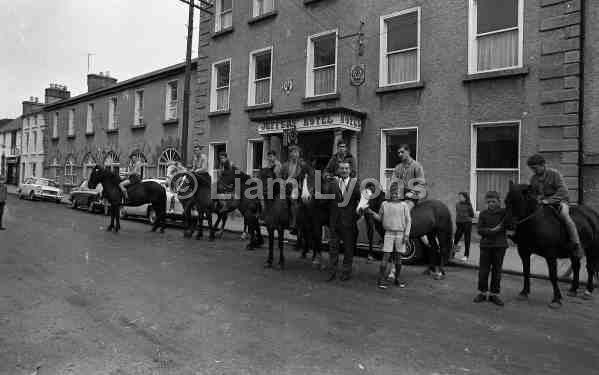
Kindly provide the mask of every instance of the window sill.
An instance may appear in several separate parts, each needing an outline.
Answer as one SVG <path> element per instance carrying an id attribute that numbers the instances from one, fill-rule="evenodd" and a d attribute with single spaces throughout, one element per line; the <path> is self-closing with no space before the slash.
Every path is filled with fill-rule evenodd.
<path id="1" fill-rule="evenodd" d="M 70 139 L 75 139 L 76 137 L 74 134 L 72 135 L 68 135 L 67 138 Z"/>
<path id="2" fill-rule="evenodd" d="M 463 80 L 464 83 L 482 80 L 493 79 L 509 78 L 513 77 L 524 76 L 529 73 L 529 68 L 526 66 L 521 68 L 514 68 L 495 71 L 470 74 L 466 75 Z"/>
<path id="3" fill-rule="evenodd" d="M 271 11 L 270 11 L 261 15 L 251 18 L 248 22 L 249 25 L 252 25 L 259 22 L 267 19 L 276 17 L 278 13 L 278 11 L 277 10 L 273 10 Z"/>
<path id="4" fill-rule="evenodd" d="M 270 103 L 255 105 L 247 106 L 245 107 L 245 111 L 248 112 L 254 111 L 261 110 L 271 109 L 273 106 L 272 102 Z"/>
<path id="5" fill-rule="evenodd" d="M 87 132 L 86 131 L 85 136 L 88 137 L 94 136 L 95 133 L 92 131 L 91 132 Z"/>
<path id="6" fill-rule="evenodd" d="M 332 94 L 321 95 L 317 96 L 305 97 L 302 99 L 302 103 L 306 104 L 307 103 L 311 103 L 315 102 L 326 101 L 339 100 L 340 98 L 340 94 L 338 93 L 334 93 Z"/>
<path id="7" fill-rule="evenodd" d="M 173 119 L 165 120 L 161 123 L 164 125 L 178 125 L 179 121 L 178 117 L 177 119 Z"/>
<path id="8" fill-rule="evenodd" d="M 425 86 L 423 81 L 418 81 L 416 82 L 404 83 L 385 86 L 379 87 L 375 90 L 377 94 L 383 94 L 387 93 L 400 91 L 411 90 L 421 89 Z"/>
<path id="9" fill-rule="evenodd" d="M 131 128 L 133 130 L 145 129 L 146 126 L 145 123 L 141 123 L 141 124 L 132 125 Z"/>
<path id="10" fill-rule="evenodd" d="M 119 131 L 118 127 L 117 129 L 107 129 L 106 132 L 108 134 L 117 134 Z"/>
<path id="11" fill-rule="evenodd" d="M 230 27 L 213 32 L 211 36 L 213 38 L 217 38 L 222 36 L 233 32 L 234 30 L 234 28 L 232 26 Z"/>
<path id="12" fill-rule="evenodd" d="M 226 109 L 228 110 L 222 110 L 210 112 L 208 113 L 208 117 L 214 117 L 230 115 L 231 112 L 230 109 Z"/>

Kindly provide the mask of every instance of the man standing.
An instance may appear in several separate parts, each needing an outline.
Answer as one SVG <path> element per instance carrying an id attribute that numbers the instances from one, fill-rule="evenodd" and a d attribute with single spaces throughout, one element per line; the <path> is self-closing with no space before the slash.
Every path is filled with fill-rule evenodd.
<path id="1" fill-rule="evenodd" d="M 283 164 L 280 175 L 287 183 L 291 183 L 293 187 L 291 192 L 290 209 L 290 233 L 295 234 L 297 233 L 297 216 L 299 207 L 299 203 L 297 200 L 299 197 L 299 191 L 298 180 L 303 168 L 304 162 L 301 156 L 301 148 L 297 145 L 293 145 L 289 147 L 289 160 Z"/>
<path id="2" fill-rule="evenodd" d="M 349 162 L 343 161 L 338 164 L 338 169 L 337 173 L 339 177 L 328 177 L 332 187 L 332 192 L 335 197 L 331 202 L 329 227 L 330 231 L 329 250 L 330 258 L 329 263 L 330 273 L 327 281 L 332 281 L 336 278 L 339 255 L 339 242 L 343 241 L 344 257 L 342 271 L 340 278 L 343 282 L 351 279 L 354 252 L 358 233 L 357 224 L 358 218 L 357 209 L 356 209 L 361 197 L 359 181 L 355 178 L 350 177 L 351 170 L 351 166 Z"/>
<path id="3" fill-rule="evenodd" d="M 281 175 L 282 165 L 277 156 L 276 152 L 271 150 L 267 154 L 267 167 L 272 169 L 276 177 L 279 178 Z"/>
<path id="4" fill-rule="evenodd" d="M 0 175 L 0 230 L 5 230 L 2 223 L 2 219 L 4 211 L 4 209 L 7 197 L 7 190 L 6 181 L 4 176 Z"/>
<path id="5" fill-rule="evenodd" d="M 193 150 L 192 169 L 191 167 L 192 172 L 197 173 L 208 172 L 208 162 L 206 154 L 204 153 L 204 149 L 203 145 L 195 144 Z"/>
<path id="6" fill-rule="evenodd" d="M 552 168 L 546 167 L 544 158 L 538 154 L 534 154 L 527 160 L 527 164 L 534 174 L 531 178 L 530 184 L 539 197 L 541 204 L 552 205 L 557 207 L 561 218 L 566 227 L 571 244 L 572 251 L 572 255 L 578 258 L 582 258 L 584 253 L 576 226 L 569 213 L 569 203 L 568 190 L 563 177 L 560 172 Z"/>
<path id="7" fill-rule="evenodd" d="M 337 144 L 337 153 L 333 155 L 327 164 L 325 171 L 325 176 L 331 176 L 337 174 L 339 162 L 346 162 L 350 164 L 350 177 L 356 177 L 356 167 L 357 165 L 355 159 L 352 154 L 348 152 L 346 143 L 341 139 Z"/>
<path id="8" fill-rule="evenodd" d="M 410 145 L 402 144 L 397 150 L 400 163 L 396 165 L 393 176 L 393 181 L 397 181 L 403 190 L 403 198 L 405 198 L 417 200 L 423 198 L 421 190 L 417 188 L 425 184 L 424 170 L 421 164 L 412 158 Z"/>

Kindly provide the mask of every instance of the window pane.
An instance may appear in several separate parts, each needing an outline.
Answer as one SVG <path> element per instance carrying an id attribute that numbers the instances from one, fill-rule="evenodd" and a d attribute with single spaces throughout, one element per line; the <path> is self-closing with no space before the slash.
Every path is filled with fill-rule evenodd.
<path id="1" fill-rule="evenodd" d="M 263 143 L 261 142 L 253 142 L 252 145 L 252 154 L 253 152 L 252 159 L 252 169 L 257 170 L 257 169 L 261 169 L 262 165 L 263 151 Z"/>
<path id="2" fill-rule="evenodd" d="M 256 68 L 255 79 L 259 79 L 266 78 L 270 77 L 271 71 L 271 55 L 270 51 L 269 51 L 255 55 L 255 66 Z"/>
<path id="3" fill-rule="evenodd" d="M 229 62 L 225 62 L 216 66 L 217 72 L 217 87 L 228 87 L 229 85 L 229 76 L 230 64 Z"/>
<path id="4" fill-rule="evenodd" d="M 223 11 L 227 10 L 232 9 L 232 0 L 222 0 L 222 11 Z"/>
<path id="5" fill-rule="evenodd" d="M 386 20 L 387 30 L 387 50 L 388 52 L 406 49 L 409 48 L 417 47 L 418 43 L 418 12 L 413 12 Z"/>
<path id="6" fill-rule="evenodd" d="M 170 84 L 169 82 L 170 92 L 170 97 L 171 101 L 177 101 L 178 86 L 177 82 L 171 82 Z"/>
<path id="7" fill-rule="evenodd" d="M 417 80 L 418 66 L 417 50 L 411 50 L 388 55 L 388 84 L 394 84 L 413 81 Z"/>
<path id="8" fill-rule="evenodd" d="M 317 67 L 335 64 L 335 56 L 336 34 L 331 34 L 313 40 L 314 50 L 314 67 Z"/>
<path id="9" fill-rule="evenodd" d="M 320 95 L 334 93 L 336 88 L 335 87 L 335 75 L 336 71 L 334 66 L 325 68 L 314 71 L 314 95 Z"/>
<path id="10" fill-rule="evenodd" d="M 514 27 L 518 26 L 518 0 L 477 0 L 477 34 Z"/>
<path id="11" fill-rule="evenodd" d="M 477 65 L 478 71 L 482 71 L 517 66 L 519 57 L 519 35 L 518 30 L 514 30 L 481 36 L 477 37 L 478 54 Z"/>
<path id="12" fill-rule="evenodd" d="M 518 168 L 519 149 L 518 140 L 518 127 L 516 125 L 512 126 L 477 127 L 477 151 L 476 168 Z"/>
<path id="13" fill-rule="evenodd" d="M 386 146 L 387 159 L 386 168 L 394 168 L 400 161 L 397 152 L 398 148 L 403 144 L 408 144 L 410 147 L 412 155 L 410 155 L 414 158 L 416 157 L 417 147 L 417 133 L 414 131 L 400 133 L 390 134 L 386 135 L 387 139 Z"/>

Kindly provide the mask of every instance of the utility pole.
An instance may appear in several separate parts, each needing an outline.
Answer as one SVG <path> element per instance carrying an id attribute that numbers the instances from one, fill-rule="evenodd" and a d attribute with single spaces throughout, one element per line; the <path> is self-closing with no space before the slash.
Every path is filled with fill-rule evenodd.
<path id="1" fill-rule="evenodd" d="M 194 0 L 188 0 L 189 8 L 187 39 L 186 59 L 186 63 L 184 83 L 183 104 L 182 134 L 181 136 L 182 148 L 181 146 L 183 164 L 187 167 L 188 159 L 188 142 L 189 124 L 190 102 L 191 72 L 192 65 L 191 60 L 193 32 L 194 10 Z"/>

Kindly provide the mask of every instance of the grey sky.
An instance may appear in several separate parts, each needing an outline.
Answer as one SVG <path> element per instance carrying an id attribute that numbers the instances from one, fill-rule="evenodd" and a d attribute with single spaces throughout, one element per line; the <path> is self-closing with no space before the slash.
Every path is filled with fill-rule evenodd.
<path id="1" fill-rule="evenodd" d="M 177 0 L 0 0 L 0 118 L 20 116 L 21 112 L 21 102 L 34 95 L 43 100 L 44 90 L 50 82 L 67 85 L 73 96 L 86 91 L 87 60 L 88 52 L 94 53 L 91 72 L 107 71 L 119 81 L 166 66 L 184 61 L 186 43 L 187 5 Z M 196 13 L 194 24 L 194 49 L 191 57 L 197 56 L 197 24 L 200 16 Z"/>

